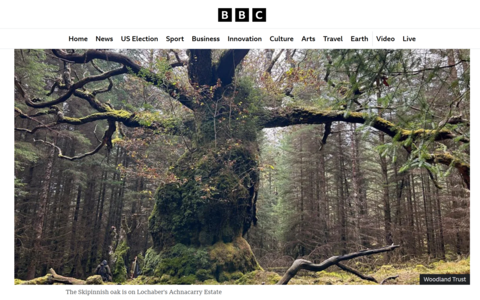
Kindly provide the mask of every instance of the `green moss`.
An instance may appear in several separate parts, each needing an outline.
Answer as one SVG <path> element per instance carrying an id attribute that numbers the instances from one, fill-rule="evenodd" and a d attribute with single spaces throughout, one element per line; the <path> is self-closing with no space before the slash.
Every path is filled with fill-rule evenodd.
<path id="1" fill-rule="evenodd" d="M 235 284 L 242 285 L 263 285 L 261 284 L 269 285 L 273 285 L 277 283 L 281 278 L 281 276 L 276 273 L 259 270 L 255 270 L 257 271 L 250 272 L 246 274 L 236 281 L 235 280 Z"/>
<path id="2" fill-rule="evenodd" d="M 121 283 L 127 280 L 127 270 L 126 268 L 124 259 L 121 257 L 117 259 L 117 260 L 115 263 L 115 267 L 113 273 L 113 281 L 117 283 Z"/>
<path id="3" fill-rule="evenodd" d="M 161 283 L 159 278 L 157 277 L 147 276 L 141 275 L 131 280 L 126 281 L 124 284 L 129 285 L 152 285 L 159 284 Z"/>
<path id="4" fill-rule="evenodd" d="M 168 283 L 171 279 L 171 276 L 167 274 L 163 274 L 160 279 L 160 282 L 164 283 Z"/>
<path id="5" fill-rule="evenodd" d="M 367 271 L 363 272 L 365 275 L 369 275 L 380 281 L 389 276 L 395 275 L 399 275 L 398 279 L 389 281 L 385 284 L 419 284 L 419 274 L 470 274 L 470 259 L 463 259 L 465 260 L 447 262 L 443 261 L 436 262 L 429 265 L 417 265 L 410 263 L 404 263 L 400 265 L 388 265 L 377 267 L 377 271 L 372 273 Z M 208 279 L 204 281 L 199 280 L 196 273 L 194 279 L 192 275 L 181 278 L 163 274 L 162 279 L 155 277 L 138 276 L 140 277 L 126 283 L 130 284 L 203 284 L 207 285 L 230 284 L 250 285 L 275 284 L 280 280 L 281 275 L 273 272 L 268 272 L 261 270 L 256 270 L 251 272 L 247 272 L 235 281 L 234 277 L 240 276 L 240 272 L 224 272 L 223 274 L 225 281 L 221 283 L 214 279 Z M 363 285 L 376 285 L 377 283 L 364 280 L 352 274 L 342 271 L 330 271 L 327 270 L 315 273 L 308 273 L 308 276 L 302 276 L 298 274 L 288 283 L 291 285 Z M 197 273 L 205 273 L 198 269 Z"/>
<path id="6" fill-rule="evenodd" d="M 183 244 L 177 244 L 163 251 L 158 251 L 150 248 L 146 253 L 144 274 L 151 275 L 160 278 L 160 282 L 169 283 L 188 284 L 193 275 L 198 282 L 214 279 L 220 282 L 236 280 L 243 276 L 243 274 L 254 270 L 261 269 L 256 260 L 247 242 L 243 238 L 239 237 L 230 243 L 218 242 L 211 246 L 203 247 L 188 246 Z"/>
<path id="7" fill-rule="evenodd" d="M 115 261 L 114 266 L 112 273 L 113 277 L 113 281 L 117 283 L 121 283 L 127 280 L 127 272 L 125 260 L 126 260 L 129 249 L 130 249 L 127 244 L 126 241 L 124 241 L 118 245 L 115 251 L 114 256 Z"/>
<path id="8" fill-rule="evenodd" d="M 342 275 L 336 272 L 332 272 L 322 271 L 321 272 L 317 272 L 318 276 L 321 277 L 329 277 L 342 278 Z"/>
<path id="9" fill-rule="evenodd" d="M 16 278 L 15 277 L 14 282 L 15 285 L 19 285 L 24 283 L 24 281 Z"/>
<path id="10" fill-rule="evenodd" d="M 152 276 L 154 275 L 154 271 L 157 265 L 159 265 L 161 258 L 161 254 L 153 248 L 149 248 L 146 252 L 144 261 L 144 265 L 142 271 L 142 273 L 148 276 Z"/>
<path id="11" fill-rule="evenodd" d="M 242 272 L 238 271 L 236 272 L 234 272 L 230 274 L 228 274 L 229 280 L 237 280 L 241 278 L 244 274 Z"/>
<path id="12" fill-rule="evenodd" d="M 162 186 L 157 192 L 155 198 L 155 207 L 149 219 L 149 229 L 152 234 L 155 249 L 161 250 L 168 245 L 176 244 L 209 246 L 219 241 L 227 243 L 231 242 L 237 237 L 242 235 L 248 230 L 255 218 L 255 191 L 259 178 L 256 160 L 257 151 L 256 147 L 243 145 L 235 141 L 231 141 L 226 148 L 212 151 L 210 146 L 200 151 L 185 154 L 172 170 L 178 181 Z"/>
<path id="13" fill-rule="evenodd" d="M 260 268 L 247 242 L 242 237 L 238 237 L 231 243 L 218 242 L 209 248 L 210 259 L 212 263 L 212 267 L 214 270 L 216 279 L 220 282 L 237 279 L 242 275 L 241 274 L 260 269 Z"/>
<path id="14" fill-rule="evenodd" d="M 208 285 L 219 285 L 220 283 L 214 279 L 209 279 L 205 281 L 204 280 L 203 284 Z"/>
<path id="15" fill-rule="evenodd" d="M 95 276 L 91 276 L 86 279 L 86 284 L 89 285 L 102 285 L 103 283 L 102 277 L 99 275 L 93 275 Z"/>
<path id="16" fill-rule="evenodd" d="M 123 110 L 113 110 L 111 111 L 104 112 L 98 113 L 94 113 L 90 115 L 83 117 L 80 118 L 66 117 L 63 118 L 67 123 L 79 125 L 98 120 L 103 120 L 109 118 L 113 118 L 121 122 L 128 122 L 133 113 Z"/>
<path id="17" fill-rule="evenodd" d="M 203 269 L 199 269 L 195 274 L 197 280 L 202 282 L 207 280 L 209 279 L 213 279 L 213 277 L 210 270 Z"/>
<path id="18" fill-rule="evenodd" d="M 435 263 L 432 264 L 433 269 L 429 270 L 428 269 L 428 273 L 437 274 L 470 274 L 470 258 L 456 262 L 446 262 L 442 261 Z"/>
<path id="19" fill-rule="evenodd" d="M 154 274 L 159 277 L 164 274 L 167 274 L 179 278 L 186 276 L 195 275 L 198 269 L 208 269 L 209 262 L 207 253 L 205 249 L 191 247 L 181 244 L 177 244 L 168 250 L 162 252 L 160 262 L 155 269 Z"/>
<path id="20" fill-rule="evenodd" d="M 375 122 L 381 124 L 385 127 L 387 127 L 393 130 L 394 129 L 396 128 L 396 125 L 393 123 L 385 119 L 378 117 L 376 117 L 375 120 Z M 365 114 L 363 114 L 363 117 L 365 118 L 368 116 Z M 357 113 L 351 113 L 354 114 L 359 114 Z"/>
<path id="21" fill-rule="evenodd" d="M 398 285 L 408 285 L 419 284 L 419 274 L 470 274 L 470 262 L 468 258 L 463 260 L 446 262 L 442 261 L 437 262 L 427 265 L 419 265 L 415 263 L 409 262 L 398 265 L 387 265 L 376 267 L 377 271 L 368 271 L 366 267 L 362 273 L 373 277 L 380 282 L 388 276 L 399 275 L 397 279 L 387 281 L 385 284 Z M 289 285 L 357 285 L 377 285 L 377 283 L 364 280 L 350 273 L 342 271 L 328 271 L 334 268 L 315 273 L 318 276 L 310 276 L 312 273 L 305 273 L 309 276 L 301 276 L 302 272 L 289 281 Z M 263 282 L 269 284 L 262 271 L 255 271 L 247 274 L 235 282 L 237 284 L 260 284 Z"/>
<path id="22" fill-rule="evenodd" d="M 445 261 L 444 260 L 440 260 L 440 261 L 432 263 L 433 266 L 436 267 L 440 265 L 445 264 Z"/>
<path id="23" fill-rule="evenodd" d="M 216 276 L 216 280 L 219 282 L 224 282 L 229 281 L 229 277 L 227 272 L 219 272 Z"/>
<path id="24" fill-rule="evenodd" d="M 49 274 L 45 275 L 45 276 L 32 279 L 33 280 L 23 281 L 22 283 L 18 283 L 18 284 L 27 285 L 45 285 L 50 283 L 50 277 L 53 276 Z"/>
<path id="25" fill-rule="evenodd" d="M 420 273 L 424 273 L 429 271 L 428 270 L 424 265 L 416 265 L 415 270 L 416 271 Z"/>
<path id="26" fill-rule="evenodd" d="M 179 278 L 172 280 L 169 281 L 170 284 L 189 285 L 193 284 L 196 282 L 196 278 L 195 275 L 189 275 L 187 276 L 183 276 Z"/>

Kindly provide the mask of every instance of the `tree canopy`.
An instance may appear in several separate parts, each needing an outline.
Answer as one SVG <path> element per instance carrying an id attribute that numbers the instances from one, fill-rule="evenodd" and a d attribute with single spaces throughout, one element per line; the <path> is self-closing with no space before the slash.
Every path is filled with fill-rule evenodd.
<path id="1" fill-rule="evenodd" d="M 447 140 L 468 144 L 468 122 L 465 109 L 469 96 L 468 69 L 462 70 L 459 76 L 457 69 L 468 68 L 468 55 L 462 52 L 461 57 L 443 57 L 433 51 L 375 50 L 335 50 L 322 56 L 317 53 L 309 55 L 309 50 L 302 53 L 286 53 L 285 61 L 292 65 L 285 73 L 272 75 L 272 70 L 282 54 L 283 49 L 253 76 L 260 76 L 260 84 L 274 84 L 278 94 L 283 87 L 286 96 L 293 96 L 291 90 L 298 85 L 312 89 L 316 84 L 318 92 L 309 99 L 297 99 L 293 97 L 290 104 L 278 103 L 278 99 L 275 107 L 259 107 L 256 112 L 250 113 L 260 128 L 282 127 L 299 124 L 328 124 L 334 121 L 364 124 L 383 132 L 412 154 L 414 165 L 430 167 L 435 163 L 455 166 L 461 173 L 468 188 L 469 184 L 468 158 L 463 155 L 446 151 L 430 151 L 423 144 L 442 143 Z M 217 101 L 232 84 L 237 66 L 243 62 L 249 50 L 227 50 L 212 58 L 212 50 L 190 50 L 184 53 L 185 58 L 180 58 L 178 52 L 172 50 L 166 57 L 160 58 L 148 67 L 122 53 L 99 50 L 76 51 L 52 50 L 52 54 L 64 63 L 61 77 L 48 79 L 53 81 L 50 92 L 37 95 L 23 87 L 19 79 L 15 78 L 16 89 L 28 107 L 36 109 L 35 113 L 25 113 L 19 108 L 15 108 L 17 115 L 24 118 L 35 118 L 45 115 L 56 115 L 49 123 L 43 122 L 31 129 L 21 128 L 15 129 L 32 133 L 39 129 L 48 129 L 60 124 L 80 125 L 103 120 L 109 122 L 109 128 L 98 147 L 88 154 L 93 154 L 106 144 L 110 149 L 116 121 L 127 127 L 143 127 L 164 133 L 183 134 L 191 128 L 191 118 L 182 119 L 170 117 L 156 119 L 146 112 L 123 109 L 101 101 L 98 96 L 111 90 L 113 86 L 111 78 L 120 75 L 134 75 L 155 86 L 194 112 L 209 101 Z M 79 98 L 87 101 L 94 113 L 77 116 L 67 116 L 59 105 Z M 90 63 L 99 74 L 84 73 L 84 78 L 72 77 L 71 66 L 85 66 Z M 95 65 L 95 61 L 109 62 L 117 67 L 105 72 Z M 325 69 L 302 67 L 308 64 L 314 55 L 320 56 L 317 63 Z M 105 81 L 110 82 L 105 87 L 87 89 L 87 85 Z M 173 68 L 187 68 L 188 78 L 181 78 L 182 72 L 176 72 Z M 442 115 L 434 114 L 436 109 L 444 106 L 448 108 Z M 383 113 L 390 112 L 395 122 L 382 118 Z M 378 91 L 385 92 L 378 99 L 374 99 Z M 411 122 L 421 116 L 422 122 Z M 325 103 L 316 106 L 313 102 L 320 101 Z M 60 157 L 67 158 L 60 151 Z"/>

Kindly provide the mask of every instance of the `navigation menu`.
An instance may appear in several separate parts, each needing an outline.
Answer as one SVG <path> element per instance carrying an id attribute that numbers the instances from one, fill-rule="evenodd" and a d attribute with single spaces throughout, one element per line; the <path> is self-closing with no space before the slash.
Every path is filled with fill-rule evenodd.
<path id="1" fill-rule="evenodd" d="M 53 30 L 51 34 L 45 36 L 32 29 L 24 34 L 24 39 L 16 40 L 16 48 L 27 48 L 31 45 L 36 44 L 38 48 L 90 48 L 94 49 L 137 48 L 205 48 L 226 48 L 230 47 L 239 48 L 247 47 L 264 48 L 275 48 L 282 47 L 315 49 L 324 48 L 343 48 L 347 49 L 354 48 L 448 48 L 448 44 L 455 42 L 458 48 L 473 48 L 480 45 L 480 41 L 471 37 L 480 34 L 480 30 L 426 30 L 398 29 L 392 30 L 322 29 L 259 29 L 251 30 L 247 29 L 226 31 L 209 29 L 158 29 L 154 30 L 98 29 Z M 1 31 L 3 40 L 11 40 L 15 38 L 14 32 L 5 29 Z"/>

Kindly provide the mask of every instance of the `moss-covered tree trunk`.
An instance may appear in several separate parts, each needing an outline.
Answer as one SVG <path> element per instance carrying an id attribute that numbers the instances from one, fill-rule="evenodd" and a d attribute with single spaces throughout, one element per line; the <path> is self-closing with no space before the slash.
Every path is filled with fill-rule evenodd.
<path id="1" fill-rule="evenodd" d="M 182 157 L 173 171 L 176 178 L 174 182 L 162 186 L 156 193 L 154 210 L 149 220 L 149 227 L 153 239 L 155 252 L 160 255 L 158 264 L 152 268 L 156 275 L 166 274 L 177 277 L 189 276 L 197 274 L 197 279 L 201 280 L 205 277 L 211 277 L 221 281 L 228 279 L 235 272 L 246 272 L 256 270 L 258 266 L 249 245 L 242 237 L 256 220 L 255 213 L 255 206 L 258 182 L 258 174 L 255 156 L 257 155 L 256 144 L 231 140 L 228 144 L 224 141 L 216 148 L 210 143 L 187 153 Z"/>
<path id="2" fill-rule="evenodd" d="M 259 267 L 248 243 L 242 237 L 256 220 L 256 200 L 259 183 L 258 162 L 258 145 L 256 139 L 258 129 L 253 118 L 245 117 L 254 107 L 253 89 L 247 82 L 237 84 L 213 89 L 206 92 L 195 112 L 196 118 L 194 131 L 192 135 L 193 147 L 182 156 L 171 171 L 174 179 L 169 183 L 159 187 L 155 197 L 155 206 L 149 220 L 149 228 L 152 235 L 154 245 L 146 257 L 147 272 L 152 272 L 158 276 L 168 275 L 170 282 L 189 283 L 195 280 L 215 279 L 221 281 L 238 278 L 243 273 L 253 271 Z"/>

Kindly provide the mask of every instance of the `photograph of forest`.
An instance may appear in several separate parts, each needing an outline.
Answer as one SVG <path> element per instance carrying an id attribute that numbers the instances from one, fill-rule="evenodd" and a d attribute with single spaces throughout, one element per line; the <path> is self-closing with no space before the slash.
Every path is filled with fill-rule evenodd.
<path id="1" fill-rule="evenodd" d="M 15 271 L 15 284 L 281 284 L 323 285 L 328 284 L 419 284 L 419 274 L 470 274 L 470 50 L 458 49 L 225 49 L 47 50 L 15 50 Z"/>

